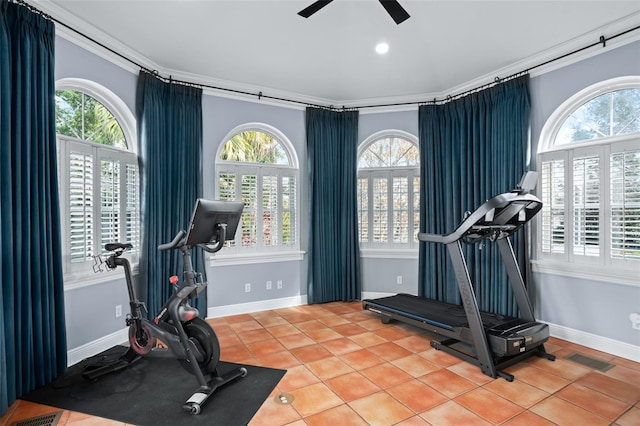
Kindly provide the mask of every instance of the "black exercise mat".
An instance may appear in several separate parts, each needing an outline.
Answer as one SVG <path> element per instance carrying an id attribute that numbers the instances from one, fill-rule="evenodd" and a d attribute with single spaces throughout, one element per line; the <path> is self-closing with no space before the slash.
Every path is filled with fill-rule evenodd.
<path id="1" fill-rule="evenodd" d="M 110 359 L 116 359 L 127 349 L 119 345 L 96 356 L 81 362 L 69 368 L 64 375 L 49 385 L 35 390 L 20 399 L 137 425 L 223 425 L 227 426 L 246 425 L 255 414 L 286 372 L 282 370 L 230 363 L 221 361 L 218 366 L 220 374 L 243 365 L 248 370 L 248 374 L 216 390 L 204 404 L 200 415 L 191 415 L 182 409 L 183 404 L 198 388 L 197 380 L 181 366 L 177 360 L 141 358 L 123 370 L 106 375 L 93 382 L 82 378 L 81 373 L 86 366 Z"/>

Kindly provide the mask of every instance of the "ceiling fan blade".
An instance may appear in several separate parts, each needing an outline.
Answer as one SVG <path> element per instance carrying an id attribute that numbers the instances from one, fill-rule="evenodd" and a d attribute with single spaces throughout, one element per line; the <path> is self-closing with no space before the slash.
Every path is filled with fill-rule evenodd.
<path id="1" fill-rule="evenodd" d="M 396 24 L 400 24 L 410 17 L 410 15 L 406 11 L 399 3 L 398 1 L 394 0 L 379 0 L 379 1 L 389 14 L 396 23 Z"/>
<path id="2" fill-rule="evenodd" d="M 334 0 L 326 0 L 322 1 L 316 1 L 306 8 L 297 13 L 304 18 L 308 18 L 315 13 L 333 1 Z"/>

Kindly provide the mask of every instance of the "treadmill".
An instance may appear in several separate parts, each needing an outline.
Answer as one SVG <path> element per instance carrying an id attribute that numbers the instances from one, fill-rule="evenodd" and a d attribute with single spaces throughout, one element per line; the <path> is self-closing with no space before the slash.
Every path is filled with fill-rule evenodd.
<path id="1" fill-rule="evenodd" d="M 478 366 L 484 374 L 494 378 L 501 377 L 513 382 L 514 376 L 501 370 L 533 355 L 538 355 L 553 361 L 555 356 L 546 352 L 543 345 L 549 338 L 548 324 L 536 322 L 533 311 L 509 237 L 521 228 L 538 213 L 543 203 L 529 192 L 535 185 L 538 172 L 526 172 L 517 188 L 509 192 L 497 195 L 488 200 L 467 216 L 453 232 L 444 235 L 423 233 L 418 234 L 419 241 L 446 244 L 454 270 L 463 305 L 456 305 L 407 294 L 402 294 L 376 299 L 363 300 L 363 308 L 380 315 L 383 323 L 398 320 L 432 332 L 446 339 L 431 341 L 431 346 Z M 461 243 L 473 244 L 488 242 L 497 243 L 520 313 L 520 318 L 479 311 Z"/>

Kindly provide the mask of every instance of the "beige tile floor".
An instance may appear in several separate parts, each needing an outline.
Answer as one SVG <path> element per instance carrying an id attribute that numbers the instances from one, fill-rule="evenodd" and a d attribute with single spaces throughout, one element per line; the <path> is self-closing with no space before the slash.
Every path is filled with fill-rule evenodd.
<path id="1" fill-rule="evenodd" d="M 631 361 L 554 338 L 544 346 L 558 357 L 554 363 L 536 356 L 505 370 L 515 375 L 514 383 L 487 377 L 476 367 L 430 347 L 430 336 L 416 328 L 399 323 L 383 324 L 375 314 L 362 310 L 360 302 L 301 306 L 207 320 L 216 329 L 222 348 L 221 360 L 286 369 L 287 373 L 251 421 L 250 425 L 471 425 L 640 425 L 640 364 Z M 55 408 L 17 400 L 0 420 L 0 425 L 60 410 Z M 65 410 L 58 425 L 122 425 L 122 423 Z M 614 368 L 602 373 L 564 358 L 575 352 L 614 364 Z M 293 395 L 293 403 L 286 405 L 278 404 L 275 397 L 281 393 Z"/>

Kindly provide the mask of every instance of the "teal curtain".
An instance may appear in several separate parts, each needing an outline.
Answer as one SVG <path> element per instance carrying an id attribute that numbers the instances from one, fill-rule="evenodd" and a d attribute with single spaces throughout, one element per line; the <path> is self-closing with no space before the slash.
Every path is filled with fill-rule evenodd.
<path id="1" fill-rule="evenodd" d="M 420 232 L 444 234 L 453 231 L 463 219 L 465 211 L 472 211 L 492 196 L 514 189 L 528 165 L 530 112 L 529 76 L 525 75 L 441 105 L 424 105 L 419 108 L 419 130 L 421 161 L 421 177 Z M 463 247 L 480 310 L 508 315 L 517 315 L 517 306 L 496 246 L 488 242 L 482 249 L 478 244 Z M 445 246 L 421 242 L 419 252 L 419 291 L 421 296 L 451 303 L 460 303 L 460 294 Z M 524 231 L 515 234 L 512 241 L 522 272 L 526 265 L 526 245 Z"/>
<path id="2" fill-rule="evenodd" d="M 357 209 L 357 153 L 358 111 L 339 112 L 316 108 L 306 108 L 306 131 L 310 184 L 309 188 L 310 220 L 308 292 L 308 303 L 318 303 L 359 300 L 361 296 L 361 282 Z"/>
<path id="3" fill-rule="evenodd" d="M 52 22 L 20 5 L 2 0 L 0 4 L 0 212 L 0 250 L 2 261 L 0 332 L 0 414 L 4 413 L 14 400 L 36 388 L 50 382 L 66 369 L 67 354 L 60 230 L 59 202 L 57 184 L 55 109 L 54 50 L 55 29 Z"/>
<path id="4" fill-rule="evenodd" d="M 140 147 L 142 207 L 142 222 L 143 234 L 140 265 L 141 286 L 146 289 L 146 301 L 150 318 L 155 315 L 173 292 L 168 280 L 171 275 L 182 277 L 183 266 L 181 252 L 177 250 L 159 251 L 157 246 L 172 240 L 179 230 L 187 230 L 196 199 L 202 196 L 202 89 L 164 81 L 149 73 L 141 71 L 138 78 L 136 106 Z M 193 249 L 191 259 L 195 270 L 205 275 L 204 256 L 201 249 Z M 199 309 L 202 317 L 206 316 L 207 303 L 205 290 L 191 304 Z"/>

